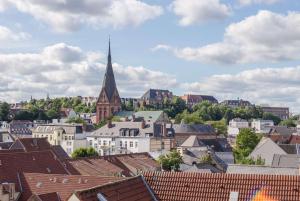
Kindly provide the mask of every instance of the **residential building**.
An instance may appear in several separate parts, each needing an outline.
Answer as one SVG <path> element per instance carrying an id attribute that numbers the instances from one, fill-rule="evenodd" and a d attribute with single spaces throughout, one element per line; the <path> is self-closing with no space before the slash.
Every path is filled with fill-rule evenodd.
<path id="1" fill-rule="evenodd" d="M 270 129 L 274 126 L 274 122 L 271 120 L 254 119 L 253 119 L 251 123 L 251 128 L 253 128 L 256 133 L 260 133 L 265 134 L 269 133 Z"/>
<path id="2" fill-rule="evenodd" d="M 121 98 L 121 103 L 125 105 L 132 105 L 133 108 L 138 108 L 139 106 L 139 99 L 135 98 Z"/>
<path id="3" fill-rule="evenodd" d="M 264 113 L 270 113 L 278 117 L 283 120 L 284 120 L 288 119 L 290 115 L 289 114 L 289 108 L 287 107 L 272 107 L 262 106 L 261 108 Z"/>
<path id="4" fill-rule="evenodd" d="M 245 128 L 249 128 L 249 122 L 246 120 L 239 118 L 235 118 L 231 120 L 230 119 L 229 124 L 227 130 L 227 132 L 228 136 L 232 137 L 236 137 L 239 133 L 241 129 Z"/>
<path id="5" fill-rule="evenodd" d="M 114 113 L 119 112 L 121 109 L 121 101 L 117 87 L 115 80 L 112 64 L 111 57 L 110 41 L 109 43 L 108 60 L 102 86 L 96 105 L 96 121 L 97 123 L 114 115 Z"/>
<path id="6" fill-rule="evenodd" d="M 191 108 L 195 105 L 204 101 L 207 101 L 213 104 L 217 104 L 218 102 L 218 101 L 215 97 L 207 95 L 200 95 L 190 94 L 186 94 L 182 96 L 181 95 L 181 99 L 183 99 L 186 103 L 186 105 L 190 108 Z"/>
<path id="7" fill-rule="evenodd" d="M 274 157 L 275 154 L 284 155 L 288 154 L 270 138 L 263 137 L 261 140 L 255 148 L 250 154 L 249 157 L 253 158 L 254 159 L 258 159 L 260 158 L 264 160 L 264 165 L 269 166 L 271 166 L 273 161 Z"/>
<path id="8" fill-rule="evenodd" d="M 152 123 L 168 123 L 172 122 L 170 121 L 168 116 L 165 112 L 161 111 L 139 111 L 135 113 L 130 117 L 128 118 L 134 121 L 140 121 L 144 120 L 145 122 Z"/>
<path id="9" fill-rule="evenodd" d="M 47 124 L 43 125 L 39 125 L 35 128 L 32 131 L 32 137 L 37 138 L 47 138 L 47 139 L 51 145 L 59 145 L 66 151 L 68 155 L 71 155 L 74 151 L 75 150 L 79 148 L 84 148 L 87 146 L 86 143 L 86 137 L 87 133 L 84 132 L 84 129 L 82 124 Z"/>
<path id="10" fill-rule="evenodd" d="M 97 101 L 97 97 L 88 96 L 86 97 L 78 96 L 78 97 L 84 105 L 89 106 L 89 107 L 93 105 L 94 103 L 95 105 Z"/>
<path id="11" fill-rule="evenodd" d="M 284 144 L 289 144 L 292 138 L 294 141 L 297 137 L 297 133 L 296 128 L 293 128 L 285 126 L 272 126 L 267 136 L 271 138 L 274 142 Z M 296 144 L 295 142 L 292 144 Z"/>
<path id="12" fill-rule="evenodd" d="M 141 121 L 112 122 L 110 120 L 109 123 L 95 131 L 91 135 L 87 136 L 88 146 L 93 147 L 102 155 L 109 155 L 127 153 L 134 153 L 155 151 L 164 149 L 169 150 L 174 147 L 173 142 L 173 133 L 170 127 L 169 129 L 166 124 L 159 124 L 143 120 Z"/>
<path id="13" fill-rule="evenodd" d="M 229 107 L 233 108 L 242 107 L 248 107 L 253 106 L 249 101 L 241 99 L 236 99 L 238 100 L 225 100 L 222 102 L 220 103 L 222 104 Z"/>
<path id="14" fill-rule="evenodd" d="M 52 119 L 52 123 L 54 124 L 58 124 L 62 123 L 62 124 L 66 123 L 69 119 L 78 117 L 77 113 L 71 108 L 61 108 L 60 111 L 60 118 L 58 119 Z"/>
<path id="15" fill-rule="evenodd" d="M 33 122 L 26 120 L 13 120 L 10 122 L 2 122 L 1 129 L 1 131 L 9 133 L 9 136 L 6 136 L 9 138 L 8 141 L 12 141 L 16 138 L 21 137 L 31 137 L 32 132 L 31 131 L 31 130 L 34 126 Z"/>
<path id="16" fill-rule="evenodd" d="M 168 90 L 156 89 L 149 89 L 149 90 L 145 92 L 145 93 L 140 99 L 140 105 L 143 106 L 149 106 L 149 105 L 154 107 L 157 108 L 161 107 L 165 99 L 166 100 L 171 101 L 173 98 L 173 94 L 172 92 Z"/>
<path id="17" fill-rule="evenodd" d="M 237 201 L 256 200 L 274 200 L 295 201 L 299 201 L 300 192 L 299 191 L 300 176 L 282 175 L 257 175 L 235 174 L 221 174 L 217 173 L 213 174 L 205 173 L 181 172 L 146 172 L 142 175 L 147 183 L 151 188 L 157 200 L 164 201 L 186 201 L 190 200 L 221 201 Z M 262 196 L 268 197 L 266 199 Z"/>
<path id="18" fill-rule="evenodd" d="M 199 124 L 188 124 L 183 123 L 179 124 L 174 124 L 173 127 L 175 135 L 175 140 L 176 146 L 180 146 L 181 145 L 191 136 L 197 136 L 198 139 L 216 139 L 217 137 L 217 135 L 214 129 L 211 125 Z"/>

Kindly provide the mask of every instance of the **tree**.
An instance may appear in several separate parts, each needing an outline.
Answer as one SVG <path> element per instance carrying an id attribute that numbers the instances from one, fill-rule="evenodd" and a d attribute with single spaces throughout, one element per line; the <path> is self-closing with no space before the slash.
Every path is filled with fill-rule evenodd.
<path id="1" fill-rule="evenodd" d="M 159 156 L 159 158 L 158 160 L 161 165 L 163 169 L 164 170 L 169 171 L 173 170 L 178 171 L 180 167 L 180 164 L 183 162 L 182 157 L 178 151 L 177 150 L 173 150 L 169 153 L 164 155 Z"/>
<path id="2" fill-rule="evenodd" d="M 241 163 L 244 160 L 248 160 L 247 158 L 256 146 L 260 140 L 261 137 L 256 134 L 252 129 L 248 128 L 243 128 L 245 129 L 241 129 L 240 133 L 237 135 L 236 142 L 236 146 L 234 150 L 234 153 L 235 159 L 237 163 Z"/>
<path id="3" fill-rule="evenodd" d="M 290 118 L 291 119 L 284 120 L 280 122 L 280 125 L 290 127 L 296 127 L 297 126 L 296 121 Z"/>
<path id="4" fill-rule="evenodd" d="M 4 102 L 2 103 L 0 103 L 0 120 L 3 121 L 7 121 L 8 119 L 9 114 L 10 110 L 10 107 L 8 103 Z"/>
<path id="5" fill-rule="evenodd" d="M 91 148 L 80 148 L 75 150 L 72 154 L 72 158 L 88 157 L 98 156 L 98 154 L 96 150 L 94 148 L 90 147 Z"/>
<path id="6" fill-rule="evenodd" d="M 274 124 L 277 125 L 281 122 L 281 119 L 277 116 L 276 116 L 271 113 L 264 113 L 263 115 L 263 119 L 266 120 L 273 120 Z"/>
<path id="7" fill-rule="evenodd" d="M 67 123 L 71 123 L 84 124 L 85 126 L 86 122 L 84 121 L 85 120 L 79 117 L 71 117 L 73 118 L 69 118 L 66 122 Z"/>
<path id="8" fill-rule="evenodd" d="M 227 134 L 227 125 L 225 119 L 223 119 L 219 121 L 207 121 L 206 123 L 211 125 L 215 130 L 218 135 L 221 135 L 222 134 L 226 136 Z"/>

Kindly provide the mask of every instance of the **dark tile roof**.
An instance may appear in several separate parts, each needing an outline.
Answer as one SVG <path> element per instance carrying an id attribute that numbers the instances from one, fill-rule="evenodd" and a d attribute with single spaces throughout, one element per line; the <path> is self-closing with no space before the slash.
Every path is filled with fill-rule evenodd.
<path id="1" fill-rule="evenodd" d="M 0 142 L 0 150 L 5 149 L 9 149 L 13 143 L 14 142 Z"/>
<path id="2" fill-rule="evenodd" d="M 281 148 L 288 154 L 298 154 L 300 151 L 300 145 L 298 144 L 278 144 L 280 148 Z"/>
<path id="3" fill-rule="evenodd" d="M 171 96 L 169 97 L 170 99 L 172 95 L 172 94 L 169 90 L 155 89 L 150 89 L 140 98 L 143 99 L 155 99 L 159 96 L 162 96 L 163 92 L 166 95 L 170 94 Z"/>
<path id="4" fill-rule="evenodd" d="M 61 201 L 61 199 L 57 193 L 55 192 L 51 192 L 53 193 L 48 193 L 36 195 L 37 194 L 32 195 L 27 201 Z"/>
<path id="5" fill-rule="evenodd" d="M 26 199 L 31 194 L 37 194 L 37 195 L 50 193 L 57 192 L 62 201 L 66 201 L 75 190 L 79 190 L 93 187 L 117 181 L 124 180 L 124 178 L 118 177 L 106 177 L 92 176 L 74 175 L 52 174 L 28 173 L 24 173 L 21 177 L 22 184 L 24 182 L 23 188 L 24 192 L 22 196 L 22 200 Z"/>
<path id="6" fill-rule="evenodd" d="M 176 136 L 176 133 L 191 133 L 199 135 L 204 134 L 215 134 L 215 130 L 214 129 L 211 125 L 199 124 L 174 124 L 173 126 Z"/>
<path id="7" fill-rule="evenodd" d="M 59 159 L 63 160 L 71 158 L 69 156 L 65 151 L 60 145 L 52 145 L 51 148 L 56 155 L 57 155 Z"/>
<path id="8" fill-rule="evenodd" d="M 75 192 L 75 194 L 80 201 L 91 201 L 98 200 L 97 198 L 97 194 L 100 194 L 109 201 L 153 201 L 154 199 L 145 184 L 141 176 L 119 181 L 113 183 L 100 186 L 89 189 L 78 191 Z"/>
<path id="9" fill-rule="evenodd" d="M 269 132 L 269 134 L 273 134 L 286 135 L 291 135 L 296 132 L 296 129 L 294 128 L 290 128 L 286 126 L 275 126 L 271 127 L 271 128 Z"/>
<path id="10" fill-rule="evenodd" d="M 194 200 L 217 201 L 228 201 L 231 192 L 238 192 L 238 201 L 257 200 L 272 200 L 299 201 L 300 193 L 300 176 L 289 176 L 267 175 L 248 175 L 242 174 L 196 173 L 174 172 L 145 172 L 144 175 L 145 179 L 153 191 L 157 199 L 161 201 L 190 201 Z M 270 198 L 258 199 L 258 197 L 263 194 Z"/>

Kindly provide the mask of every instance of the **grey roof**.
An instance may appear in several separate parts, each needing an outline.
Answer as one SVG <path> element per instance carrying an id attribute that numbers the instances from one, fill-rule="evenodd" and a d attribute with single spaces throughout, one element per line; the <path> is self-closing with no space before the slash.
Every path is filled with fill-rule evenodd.
<path id="1" fill-rule="evenodd" d="M 297 168 L 293 168 L 275 167 L 266 166 L 252 165 L 245 165 L 232 164 L 228 165 L 226 173 L 233 174 L 250 174 L 277 175 L 299 175 L 299 169 Z"/>
<path id="2" fill-rule="evenodd" d="M 299 168 L 300 164 L 300 157 L 299 155 L 289 154 L 285 155 L 275 154 L 272 163 L 272 167 L 280 167 L 295 168 Z"/>
<path id="3" fill-rule="evenodd" d="M 280 147 L 288 154 L 300 154 L 300 144 L 279 144 Z"/>
<path id="4" fill-rule="evenodd" d="M 213 173 L 211 169 L 207 168 L 199 168 L 195 165 L 180 164 L 180 170 L 183 172 L 191 172 L 206 173 Z"/>
<path id="5" fill-rule="evenodd" d="M 109 43 L 108 60 L 106 68 L 106 71 L 104 77 L 102 86 L 102 90 L 106 90 L 105 91 L 108 99 L 110 102 L 114 94 L 117 89 L 114 75 L 113 70 L 111 59 L 111 54 L 110 45 L 110 41 Z"/>
<path id="6" fill-rule="evenodd" d="M 266 138 L 262 138 L 261 140 L 249 156 L 252 158 L 256 159 L 259 157 L 260 157 L 265 160 L 265 165 L 271 165 L 274 157 L 274 154 L 286 154 L 286 152 L 275 143 L 272 139 L 268 138 L 264 137 Z"/>
<path id="7" fill-rule="evenodd" d="M 217 104 L 218 100 L 213 96 L 207 95 L 199 95 L 202 99 L 203 101 L 216 102 Z"/>
<path id="8" fill-rule="evenodd" d="M 107 124 L 104 126 L 91 133 L 91 137 L 95 136 L 102 137 L 115 137 L 120 136 L 120 130 L 123 129 L 138 129 L 140 138 L 141 137 L 145 137 L 145 134 L 148 133 L 153 133 L 153 123 L 149 124 L 146 124 L 145 128 L 142 128 L 142 122 L 135 122 L 129 121 L 131 122 L 112 122 L 112 126 L 110 129 Z"/>
<path id="9" fill-rule="evenodd" d="M 56 130 L 62 130 L 67 134 L 71 134 L 82 133 L 82 125 L 63 124 L 62 124 L 42 124 L 44 125 L 39 125 L 31 131 L 34 133 L 40 133 L 51 134 Z"/>
<path id="10" fill-rule="evenodd" d="M 229 164 L 234 164 L 234 157 L 233 152 L 215 152 L 215 155 L 226 164 L 228 165 Z"/>
<path id="11" fill-rule="evenodd" d="M 202 146 L 206 147 L 205 143 L 204 145 L 200 140 L 199 141 L 196 135 L 192 135 L 186 139 L 182 144 L 181 147 L 204 147 Z"/>
<path id="12" fill-rule="evenodd" d="M 159 120 L 159 118 L 163 115 L 167 115 L 162 111 L 139 111 L 135 113 L 134 114 L 136 118 L 142 118 L 147 122 L 155 122 Z"/>
<path id="13" fill-rule="evenodd" d="M 181 123 L 183 124 L 174 124 L 173 126 L 175 133 L 193 133 L 201 135 L 202 134 L 209 134 L 207 133 L 215 134 L 215 130 L 214 129 L 211 125 L 199 124 L 187 124 Z"/>
<path id="14" fill-rule="evenodd" d="M 275 132 L 281 135 L 291 135 L 296 132 L 296 129 L 294 128 L 290 128 L 286 126 L 272 126 L 269 133 L 273 133 Z"/>
<path id="15" fill-rule="evenodd" d="M 171 96 L 171 92 L 169 90 L 155 89 L 149 89 L 149 90 L 145 92 L 145 94 L 140 98 L 143 99 L 156 99 L 158 95 L 159 96 L 162 96 L 162 93 L 168 94 L 169 92 Z M 171 98 L 170 96 L 169 98 Z"/>

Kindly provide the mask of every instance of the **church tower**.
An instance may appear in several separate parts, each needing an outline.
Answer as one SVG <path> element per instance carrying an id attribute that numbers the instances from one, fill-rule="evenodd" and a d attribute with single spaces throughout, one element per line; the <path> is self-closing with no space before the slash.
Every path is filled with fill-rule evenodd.
<path id="1" fill-rule="evenodd" d="M 115 113 L 120 111 L 121 109 L 121 101 L 117 88 L 114 76 L 111 59 L 111 55 L 110 40 L 109 41 L 108 59 L 107 63 L 106 70 L 103 81 L 102 88 L 97 101 L 96 108 L 96 119 L 97 123 L 110 117 Z"/>

